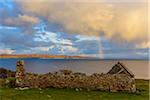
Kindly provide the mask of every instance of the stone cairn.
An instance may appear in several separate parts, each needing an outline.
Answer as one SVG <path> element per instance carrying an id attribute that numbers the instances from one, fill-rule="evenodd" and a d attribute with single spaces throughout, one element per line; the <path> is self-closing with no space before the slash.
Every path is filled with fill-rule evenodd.
<path id="1" fill-rule="evenodd" d="M 16 86 L 17 86 L 21 87 L 24 83 L 25 77 L 24 62 L 23 60 L 22 60 L 18 60 L 16 63 L 16 76 L 15 74 L 16 82 Z"/>

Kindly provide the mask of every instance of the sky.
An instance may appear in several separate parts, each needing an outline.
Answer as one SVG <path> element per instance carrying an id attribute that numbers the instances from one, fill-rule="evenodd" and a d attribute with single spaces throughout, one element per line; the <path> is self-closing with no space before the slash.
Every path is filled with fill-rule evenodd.
<path id="1" fill-rule="evenodd" d="M 97 57 L 103 59 L 148 59 L 148 55 L 150 46 L 150 42 L 148 38 L 148 10 L 147 1 L 141 0 L 131 0 L 133 1 L 125 0 L 119 0 L 121 1 L 113 0 L 94 0 L 90 2 L 87 0 L 23 0 L 1 0 L 0 3 L 0 54 L 46 54 L 59 55 L 80 56 L 84 56 Z"/>

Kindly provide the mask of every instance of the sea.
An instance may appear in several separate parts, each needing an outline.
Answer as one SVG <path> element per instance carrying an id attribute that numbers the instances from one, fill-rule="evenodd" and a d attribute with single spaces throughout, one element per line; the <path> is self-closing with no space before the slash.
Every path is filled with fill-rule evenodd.
<path id="1" fill-rule="evenodd" d="M 42 74 L 50 72 L 54 72 L 63 69 L 71 70 L 75 72 L 80 72 L 85 73 L 88 75 L 90 75 L 94 73 L 107 73 L 117 62 L 121 62 L 131 71 L 132 71 L 135 76 L 135 78 L 140 79 L 150 79 L 149 74 L 149 60 L 114 60 L 110 59 L 106 60 L 96 59 L 51 59 L 33 58 L 25 58 L 21 59 L 15 58 L 2 58 L 4 59 L 0 59 L 0 68 L 4 68 L 16 71 L 16 61 L 19 60 L 24 60 L 25 66 L 25 70 L 26 72 L 30 72 L 35 73 Z"/>

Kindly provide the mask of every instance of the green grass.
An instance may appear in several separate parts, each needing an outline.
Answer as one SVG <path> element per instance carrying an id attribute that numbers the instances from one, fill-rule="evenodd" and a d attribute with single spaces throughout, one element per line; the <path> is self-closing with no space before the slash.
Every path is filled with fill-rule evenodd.
<path id="1" fill-rule="evenodd" d="M 137 89 L 141 92 L 137 94 L 121 92 L 115 93 L 106 92 L 98 91 L 88 91 L 84 90 L 80 91 L 76 91 L 73 89 L 63 89 L 49 88 L 40 90 L 38 89 L 21 90 L 17 90 L 13 88 L 9 88 L 4 86 L 1 86 L 0 91 L 0 100 L 149 100 L 149 81 L 143 80 L 136 80 Z"/>

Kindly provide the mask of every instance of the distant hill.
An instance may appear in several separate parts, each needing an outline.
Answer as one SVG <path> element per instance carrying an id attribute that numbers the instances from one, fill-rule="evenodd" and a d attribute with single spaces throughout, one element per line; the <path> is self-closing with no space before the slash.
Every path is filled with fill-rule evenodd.
<path id="1" fill-rule="evenodd" d="M 77 56 L 72 56 L 60 55 L 56 55 L 42 54 L 0 54 L 0 58 L 55 58 L 53 59 L 57 58 L 68 59 L 77 59 L 82 58 L 80 59 L 84 58 L 83 59 L 89 58 L 93 58 L 91 57 Z"/>

